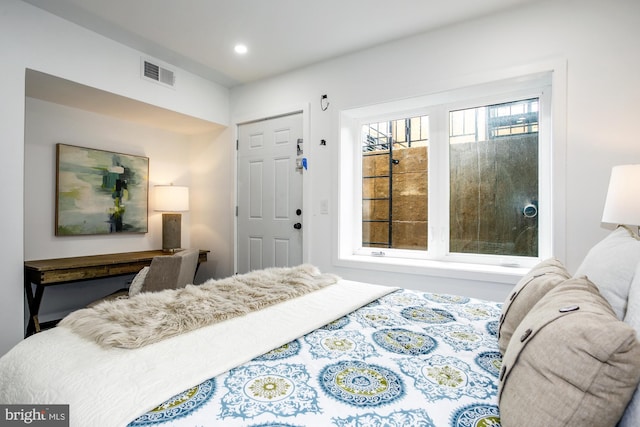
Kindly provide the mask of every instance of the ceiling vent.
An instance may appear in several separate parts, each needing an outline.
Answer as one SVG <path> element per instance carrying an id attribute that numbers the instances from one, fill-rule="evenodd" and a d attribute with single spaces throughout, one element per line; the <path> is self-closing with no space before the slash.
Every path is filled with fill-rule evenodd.
<path id="1" fill-rule="evenodd" d="M 142 74 L 143 78 L 148 79 L 153 81 L 170 87 L 174 87 L 175 83 L 175 77 L 174 72 L 151 62 L 143 59 L 142 62 Z"/>

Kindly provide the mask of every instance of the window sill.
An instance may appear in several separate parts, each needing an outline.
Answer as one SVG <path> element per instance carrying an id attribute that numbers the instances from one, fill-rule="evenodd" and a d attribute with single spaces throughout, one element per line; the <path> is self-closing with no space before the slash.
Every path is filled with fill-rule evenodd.
<path id="1" fill-rule="evenodd" d="M 505 284 L 515 284 L 531 269 L 527 267 L 518 267 L 454 262 L 446 261 L 383 257 L 376 257 L 365 255 L 352 255 L 342 257 L 334 261 L 336 266 L 348 268 L 358 268 L 379 271 L 398 273 L 415 274 L 437 277 Z"/>

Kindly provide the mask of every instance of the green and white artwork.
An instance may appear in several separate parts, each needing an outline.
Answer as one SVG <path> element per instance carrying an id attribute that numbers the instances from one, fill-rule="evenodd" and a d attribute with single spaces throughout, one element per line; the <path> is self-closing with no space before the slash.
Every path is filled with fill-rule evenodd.
<path id="1" fill-rule="evenodd" d="M 57 144 L 56 149 L 57 170 L 56 183 L 56 217 L 55 232 L 57 236 L 106 234 L 121 233 L 146 233 L 148 229 L 148 182 L 149 158 L 63 144 Z"/>

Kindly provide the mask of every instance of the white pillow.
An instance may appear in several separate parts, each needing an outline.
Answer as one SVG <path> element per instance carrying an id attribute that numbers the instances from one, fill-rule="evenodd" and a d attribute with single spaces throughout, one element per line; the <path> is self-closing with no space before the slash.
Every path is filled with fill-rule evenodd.
<path id="1" fill-rule="evenodd" d="M 575 273 L 574 278 L 585 276 L 598 287 L 599 291 L 611 305 L 618 319 L 624 319 L 630 285 L 637 266 L 640 261 L 640 241 L 628 228 L 621 226 L 613 231 L 604 239 L 592 247 Z"/>
<path id="2" fill-rule="evenodd" d="M 141 292 L 144 282 L 146 278 L 149 267 L 145 266 L 140 270 L 132 280 L 129 289 L 129 296 L 131 297 Z"/>
<path id="3" fill-rule="evenodd" d="M 640 262 L 636 269 L 629 291 L 629 296 L 626 314 L 624 320 L 628 324 L 634 328 L 638 337 L 640 338 Z M 640 386 L 636 391 L 627 407 L 625 412 L 617 427 L 635 427 L 640 426 Z"/>

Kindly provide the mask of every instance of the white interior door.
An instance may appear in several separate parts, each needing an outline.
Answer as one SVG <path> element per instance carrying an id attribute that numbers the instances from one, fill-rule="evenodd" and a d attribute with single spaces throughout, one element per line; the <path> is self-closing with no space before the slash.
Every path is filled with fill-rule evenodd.
<path id="1" fill-rule="evenodd" d="M 302 171 L 297 162 L 301 154 L 302 128 L 302 112 L 289 115 L 240 125 L 238 129 L 238 218 L 237 222 L 238 234 L 238 274 L 262 268 L 294 266 L 302 263 Z"/>

